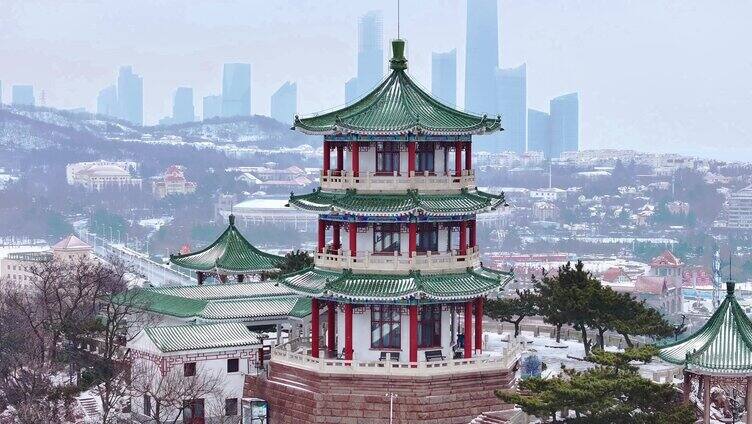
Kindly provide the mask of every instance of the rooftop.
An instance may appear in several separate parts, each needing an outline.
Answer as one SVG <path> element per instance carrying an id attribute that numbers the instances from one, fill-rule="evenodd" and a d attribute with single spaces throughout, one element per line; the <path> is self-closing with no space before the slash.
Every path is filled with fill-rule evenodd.
<path id="1" fill-rule="evenodd" d="M 151 342 L 163 353 L 181 351 L 260 345 L 260 336 L 256 333 L 249 331 L 246 326 L 240 323 L 215 323 L 212 324 L 147 327 L 142 331 Z"/>
<path id="2" fill-rule="evenodd" d="M 407 61 L 404 56 L 405 41 L 399 39 L 392 42 L 393 56 L 390 62 L 391 72 L 384 81 L 371 92 L 355 102 L 340 109 L 314 116 L 303 118 L 296 116 L 293 128 L 308 134 L 325 134 L 348 133 L 371 135 L 403 135 L 408 133 L 431 135 L 463 135 L 482 134 L 500 130 L 500 117 L 489 118 L 485 115 L 479 116 L 457 110 L 438 101 L 414 82 L 407 74 Z"/>
<path id="3" fill-rule="evenodd" d="M 660 342 L 656 345 L 659 349 L 659 357 L 664 360 L 679 365 L 684 365 L 688 370 L 696 373 L 731 374 L 737 375 L 741 374 L 752 375 L 752 323 L 740 306 L 734 294 L 735 283 L 727 282 L 727 296 L 704 326 L 694 333 L 682 339 L 676 341 L 670 340 Z"/>
<path id="4" fill-rule="evenodd" d="M 264 252 L 251 245 L 235 226 L 234 215 L 230 215 L 228 227 L 213 243 L 201 250 L 185 254 L 170 255 L 170 261 L 181 267 L 197 271 L 213 271 L 224 274 L 236 274 L 257 273 L 277 268 L 283 257 Z"/>

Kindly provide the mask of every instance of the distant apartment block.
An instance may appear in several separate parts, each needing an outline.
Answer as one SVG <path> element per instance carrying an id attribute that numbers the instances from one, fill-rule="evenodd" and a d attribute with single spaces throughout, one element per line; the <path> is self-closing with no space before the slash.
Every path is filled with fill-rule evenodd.
<path id="1" fill-rule="evenodd" d="M 452 49 L 451 51 L 443 53 L 432 53 L 432 67 L 431 92 L 434 96 L 450 106 L 456 106 L 457 102 L 457 68 L 456 49 Z"/>
<path id="2" fill-rule="evenodd" d="M 203 97 L 203 103 L 202 101 L 203 111 L 203 120 L 206 120 L 222 116 L 222 95 L 211 95 Z"/>
<path id="3" fill-rule="evenodd" d="M 115 85 L 111 85 L 99 91 L 97 98 L 97 114 L 113 117 L 118 117 L 118 106 L 117 89 Z"/>
<path id="4" fill-rule="evenodd" d="M 223 69 L 222 104 L 222 117 L 247 116 L 251 115 L 251 65 L 247 63 L 225 63 Z"/>
<path id="5" fill-rule="evenodd" d="M 91 257 L 93 252 L 92 247 L 79 239 L 74 235 L 70 235 L 47 250 L 39 250 L 20 252 L 14 252 L 10 253 L 0 260 L 0 289 L 6 289 L 11 286 L 15 288 L 28 288 L 33 284 L 35 276 L 35 267 L 41 267 L 44 263 L 54 259 L 70 261 L 77 261 Z"/>
<path id="6" fill-rule="evenodd" d="M 66 166 L 66 178 L 69 185 L 74 185 L 81 186 L 90 191 L 100 191 L 104 189 L 113 188 L 136 187 L 141 188 L 142 180 L 133 176 L 138 167 L 138 163 L 123 161 L 118 162 L 98 161 L 96 162 L 87 162 L 71 163 Z"/>
<path id="7" fill-rule="evenodd" d="M 749 186 L 731 195 L 728 204 L 728 228 L 747 230 L 752 229 L 752 186 Z"/>
<path id="8" fill-rule="evenodd" d="M 13 85 L 12 88 L 12 105 L 17 106 L 34 106 L 35 104 L 34 90 L 32 85 Z"/>
<path id="9" fill-rule="evenodd" d="M 196 189 L 196 182 L 187 181 L 184 175 L 184 167 L 177 165 L 173 165 L 168 168 L 163 176 L 158 180 L 153 183 L 153 194 L 160 199 L 173 195 L 182 195 L 194 193 Z"/>
<path id="10" fill-rule="evenodd" d="M 143 78 L 133 72 L 132 66 L 122 66 L 119 71 L 117 83 L 118 117 L 135 125 L 141 126 L 144 122 L 143 115 Z"/>
<path id="11" fill-rule="evenodd" d="M 271 97 L 271 117 L 278 121 L 286 124 L 290 124 L 293 122 L 297 107 L 297 84 L 289 81 L 283 84 Z"/>

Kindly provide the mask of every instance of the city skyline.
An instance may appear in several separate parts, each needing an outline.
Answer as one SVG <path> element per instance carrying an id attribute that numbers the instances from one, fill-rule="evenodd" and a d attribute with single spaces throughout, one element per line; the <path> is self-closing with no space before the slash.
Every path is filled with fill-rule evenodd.
<path id="1" fill-rule="evenodd" d="M 176 86 L 192 86 L 197 98 L 220 93 L 222 63 L 237 61 L 254 64 L 252 111 L 269 115 L 269 97 L 286 79 L 298 83 L 300 114 L 309 114 L 342 102 L 344 81 L 356 74 L 357 18 L 370 10 L 383 8 L 385 43 L 396 35 L 396 11 L 374 0 L 348 4 L 327 1 L 316 5 L 248 3 L 229 2 L 219 9 L 203 3 L 182 12 L 167 24 L 154 18 L 174 9 L 174 3 L 127 8 L 114 2 L 61 7 L 52 14 L 46 1 L 35 3 L 9 1 L 0 22 L 6 30 L 0 36 L 6 49 L 0 53 L 0 77 L 3 82 L 3 103 L 9 104 L 12 85 L 33 84 L 37 93 L 45 92 L 48 106 L 67 109 L 83 106 L 94 112 L 98 92 L 112 83 L 120 66 L 131 64 L 144 78 L 145 122 L 150 125 L 171 112 L 171 93 Z M 718 158 L 752 159 L 749 141 L 752 125 L 746 122 L 742 111 L 750 109 L 752 85 L 745 77 L 752 69 L 752 63 L 734 53 L 733 42 L 750 36 L 741 19 L 751 6 L 710 5 L 697 1 L 669 4 L 636 5 L 622 0 L 603 4 L 530 1 L 522 3 L 502 1 L 498 4 L 500 32 L 500 68 L 528 65 L 528 107 L 545 111 L 551 98 L 577 90 L 581 96 L 581 148 L 625 147 L 658 152 L 674 151 Z M 466 2 L 441 1 L 438 8 L 423 0 L 402 4 L 402 37 L 407 39 L 411 74 L 424 86 L 430 86 L 431 52 L 457 49 L 458 81 L 464 82 Z M 305 25 L 306 35 L 274 31 L 281 24 L 292 27 Z M 166 31 L 177 36 L 151 45 L 144 41 Z M 464 105 L 464 83 L 458 82 L 457 104 Z M 291 63 L 304 59 L 309 69 L 297 69 Z M 142 25 L 141 35 L 132 32 L 136 21 Z M 91 34 L 98 34 L 97 43 L 88 43 Z M 720 142 L 729 147 L 720 151 L 714 147 Z M 36 25 L 20 27 L 19 22 L 32 22 Z M 256 19 L 239 19 L 249 15 L 265 17 Z M 441 25 L 441 33 L 431 30 Z M 204 34 L 199 40 L 194 31 Z"/>

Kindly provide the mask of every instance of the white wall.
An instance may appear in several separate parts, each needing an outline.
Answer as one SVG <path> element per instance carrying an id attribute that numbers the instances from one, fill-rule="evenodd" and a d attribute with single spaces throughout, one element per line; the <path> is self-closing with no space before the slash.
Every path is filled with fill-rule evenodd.
<path id="1" fill-rule="evenodd" d="M 370 306 L 354 308 L 353 319 L 353 341 L 354 359 L 361 361 L 375 361 L 379 360 L 381 349 L 371 349 L 371 330 L 370 326 L 371 314 Z M 452 358 L 451 321 L 451 310 L 442 310 L 442 325 L 441 329 L 442 351 L 447 360 Z M 401 316 L 401 340 L 400 361 L 409 361 L 409 316 L 407 307 L 404 307 Z M 337 337 L 338 355 L 345 346 L 344 307 L 340 306 L 337 312 Z M 420 348 L 418 352 L 418 361 L 425 361 L 425 350 L 436 350 L 436 348 Z"/>

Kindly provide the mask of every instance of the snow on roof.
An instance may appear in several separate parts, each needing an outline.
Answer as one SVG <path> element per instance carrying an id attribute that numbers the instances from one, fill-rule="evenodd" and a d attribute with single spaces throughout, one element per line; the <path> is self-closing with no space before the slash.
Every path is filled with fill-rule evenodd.
<path id="1" fill-rule="evenodd" d="M 74 250 L 91 249 L 91 246 L 81 240 L 77 237 L 72 234 L 63 239 L 52 247 L 53 250 Z"/>

